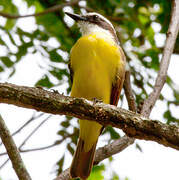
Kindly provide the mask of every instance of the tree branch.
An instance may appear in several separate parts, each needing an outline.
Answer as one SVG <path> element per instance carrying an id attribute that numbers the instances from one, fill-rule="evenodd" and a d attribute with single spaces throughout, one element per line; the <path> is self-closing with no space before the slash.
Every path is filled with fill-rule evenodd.
<path id="1" fill-rule="evenodd" d="M 65 140 L 68 138 L 69 138 L 76 135 L 76 132 L 74 133 L 63 136 L 64 137 L 60 140 L 59 140 L 52 144 L 47 146 L 35 148 L 29 149 L 24 149 L 24 150 L 20 148 L 19 151 L 22 152 L 29 152 L 43 150 L 51 148 L 56 146 L 60 144 Z"/>
<path id="2" fill-rule="evenodd" d="M 60 144 L 65 140 L 68 138 L 69 138 L 76 135 L 76 132 L 72 133 L 73 134 L 68 134 L 64 136 L 63 137 L 61 140 L 59 140 L 52 144 L 47 146 L 40 147 L 29 149 L 22 149 L 22 148 L 27 141 L 32 135 L 33 134 L 38 130 L 38 129 L 47 119 L 43 120 L 35 129 L 35 130 L 32 131 L 25 139 L 21 144 L 18 149 L 19 152 L 21 153 L 21 152 L 23 153 L 36 151 L 45 150 L 56 146 Z M 4 153 L 0 153 L 0 157 L 1 156 L 7 155 L 7 152 L 2 152 Z M 1 170 L 1 165 L 0 168 Z"/>
<path id="3" fill-rule="evenodd" d="M 10 19 L 14 19 L 23 18 L 35 16 L 35 17 L 38 16 L 44 15 L 46 14 L 55 12 L 61 9 L 66 6 L 70 6 L 77 5 L 79 1 L 80 0 L 74 0 L 76 1 L 69 2 L 62 4 L 56 5 L 45 10 L 43 12 L 35 13 L 27 15 L 15 15 L 7 13 L 1 12 L 0 11 L 0 16 Z"/>
<path id="4" fill-rule="evenodd" d="M 130 145 L 134 143 L 135 139 L 130 137 L 124 136 L 123 137 L 119 139 L 112 142 L 112 143 L 100 148 L 96 151 L 94 163 L 95 165 L 97 164 L 101 161 L 109 157 L 122 151 Z M 125 93 L 128 103 L 129 108 L 131 111 L 136 112 L 137 110 L 135 99 L 133 93 L 131 86 L 130 76 L 130 72 L 131 71 L 127 70 L 125 75 L 124 88 Z M 70 179 L 69 168 L 68 168 L 59 175 L 56 179 L 57 180 L 68 180 Z"/>
<path id="5" fill-rule="evenodd" d="M 0 170 L 8 163 L 9 159 L 8 157 L 0 166 Z"/>
<path id="6" fill-rule="evenodd" d="M 94 165 L 95 163 L 95 165 L 107 158 L 122 151 L 134 142 L 133 138 L 127 137 L 126 135 L 124 136 L 119 139 L 114 141 L 110 144 L 106 145 L 105 146 L 98 149 L 95 155 Z"/>
<path id="7" fill-rule="evenodd" d="M 64 7 L 67 6 L 78 6 L 79 8 L 83 8 L 87 10 L 88 12 L 92 12 L 97 11 L 93 9 L 85 6 L 82 6 L 78 4 L 80 0 L 74 0 L 76 1 L 72 1 L 62 4 L 55 5 L 41 12 L 37 13 L 30 14 L 26 15 L 16 15 L 8 13 L 2 12 L 0 12 L 0 16 L 5 17 L 3 18 L 14 19 L 24 18 L 31 17 L 35 17 L 45 15 L 49 13 L 57 12 L 58 11 Z M 107 16 L 106 17 L 112 21 L 116 21 L 127 20 L 126 18 L 117 17 Z"/>
<path id="8" fill-rule="evenodd" d="M 17 134 L 28 125 L 33 121 L 42 116 L 44 114 L 42 113 L 36 116 L 35 115 L 35 114 L 26 122 L 18 129 L 13 133 L 12 132 L 11 136 L 15 136 Z"/>
<path id="9" fill-rule="evenodd" d="M 134 111 L 132 112 L 137 112 L 137 109 L 135 100 L 131 86 L 130 77 L 130 72 L 128 69 L 125 74 L 124 89 L 126 97 L 128 102 L 129 110 Z"/>
<path id="10" fill-rule="evenodd" d="M 73 132 L 73 133 L 65 135 L 64 135 L 62 139 L 57 141 L 54 143 L 50 145 L 42 147 L 29 149 L 24 149 L 24 150 L 20 148 L 19 151 L 22 152 L 29 152 L 43 150 L 51 148 L 60 144 L 65 140 L 68 138 L 70 138 L 78 134 L 75 133 L 77 132 Z"/>
<path id="11" fill-rule="evenodd" d="M 71 112 L 71 116 L 72 115 L 77 117 L 92 118 L 91 120 L 96 120 L 98 117 L 99 123 L 106 125 L 110 122 L 107 121 L 112 117 L 113 122 L 111 122 L 114 127 L 118 127 L 123 129 L 127 134 L 133 137 L 140 138 L 148 140 L 153 140 L 162 144 L 168 146 L 179 149 L 179 143 L 178 139 L 179 131 L 178 127 L 174 126 L 169 126 L 161 123 L 157 121 L 152 121 L 136 114 L 133 114 L 134 118 L 125 115 L 132 115 L 130 111 L 123 112 L 123 109 L 115 108 L 109 105 L 105 105 L 100 103 L 94 104 L 83 99 L 69 99 L 69 106 L 78 112 Z M 155 86 L 153 92 L 150 94 L 148 99 L 144 101 L 144 104 L 142 109 L 141 114 L 148 117 L 155 103 L 158 98 L 162 88 L 165 82 L 170 57 L 173 50 L 174 45 L 178 31 L 178 20 L 175 20 L 179 15 L 177 11 L 178 7 L 176 0 L 173 4 L 173 6 L 171 22 L 175 21 L 176 25 L 175 28 L 170 22 L 169 30 L 167 34 L 166 46 L 165 46 L 163 55 L 158 76 L 156 80 Z M 69 110 L 63 103 L 56 102 L 54 103 L 55 109 L 58 105 L 70 116 L 70 112 L 66 112 L 66 108 Z M 37 104 L 29 104 L 24 104 L 29 108 L 33 108 L 37 110 L 41 110 L 41 107 L 34 108 Z M 17 106 L 23 106 L 24 100 L 23 102 L 19 101 Z M 48 103 L 48 100 L 42 103 L 53 104 L 53 100 Z M 14 99 L 11 99 L 13 103 L 14 105 Z M 87 111 L 87 106 L 88 107 L 90 111 Z M 85 114 L 83 110 L 88 112 Z M 94 112 L 94 116 L 90 115 Z M 121 116 L 117 115 L 121 112 Z M 167 136 L 164 135 L 170 132 Z M 38 100 L 37 103 L 41 103 Z M 56 111 L 55 114 L 59 114 Z M 173 132 L 175 134 L 169 134 Z M 124 121 L 125 118 L 127 122 Z M 174 140 L 176 142 L 173 144 Z M 61 100 L 67 101 L 63 99 Z M 62 112 L 58 112 L 61 114 Z M 52 111 L 51 110 L 46 111 Z M 141 136 L 144 135 L 144 137 Z"/>
<path id="12" fill-rule="evenodd" d="M 21 149 L 25 144 L 32 136 L 44 123 L 48 120 L 50 116 L 46 117 L 48 118 L 44 118 L 46 119 L 42 121 L 30 134 L 26 137 L 18 148 L 18 152 L 30 152 L 27 150 L 28 151 L 24 151 Z M 13 134 L 14 134 L 14 135 L 20 131 L 18 130 L 22 130 L 22 128 L 23 128 L 36 118 L 41 116 L 44 114 L 41 114 L 35 117 L 33 115 L 30 120 L 26 122 L 23 126 L 13 133 L 11 136 L 12 138 Z M 9 160 L 9 158 L 0 166 L 0 170 L 1 169 L 6 165 Z M 0 156 L 7 155 L 8 153 L 9 152 L 2 152 L 4 153 L 0 153 Z M 32 151 L 35 151 L 35 149 L 32 149 Z M 7 151 L 7 149 L 5 150 Z"/>
<path id="13" fill-rule="evenodd" d="M 179 150 L 179 128 L 174 125 L 168 125 L 155 120 L 151 120 L 140 115 L 136 113 L 119 108 L 112 105 L 100 103 L 94 103 L 90 101 L 86 100 L 82 98 L 74 98 L 66 96 L 56 93 L 50 92 L 40 88 L 29 87 L 19 86 L 7 83 L 0 83 L 0 102 L 3 103 L 13 104 L 17 106 L 22 107 L 29 108 L 48 113 L 73 116 L 81 119 L 85 119 L 95 121 L 105 126 L 110 125 L 114 127 L 122 129 L 128 136 L 133 137 L 139 139 L 147 140 L 151 140 L 159 143 Z"/>
<path id="14" fill-rule="evenodd" d="M 122 151 L 130 145 L 134 143 L 133 142 L 132 138 L 126 137 L 128 136 L 123 136 L 123 137 L 117 140 L 116 140 L 110 144 L 107 145 L 103 147 L 97 149 L 95 156 L 94 164 L 96 165 L 97 164 L 101 161 L 107 158 L 112 156 L 113 155 Z M 63 173 L 62 173 L 54 180 L 68 180 L 70 179 L 69 168 L 65 170 L 64 169 Z"/>
<path id="15" fill-rule="evenodd" d="M 158 73 L 158 74 L 153 91 L 149 96 L 148 99 L 145 100 L 143 105 L 142 108 L 141 114 L 142 114 L 147 117 L 149 116 L 152 109 L 155 104 L 156 101 L 159 97 L 161 91 L 166 80 L 168 67 L 169 65 L 170 60 L 174 47 L 177 36 L 179 29 L 179 1 L 177 0 L 173 0 L 172 10 L 171 19 L 168 31 L 162 58 L 160 65 L 160 69 Z"/>
<path id="16" fill-rule="evenodd" d="M 11 135 L 12 137 L 16 135 L 17 134 L 29 124 L 34 120 L 44 114 L 42 113 L 36 117 L 34 115 L 26 122 L 19 128 L 13 133 Z M 2 144 L 2 142 L 0 142 L 0 147 Z M 1 157 L 1 153 L 0 155 Z"/>
<path id="17" fill-rule="evenodd" d="M 1 116 L 0 117 L 0 135 L 3 143 L 6 148 L 8 155 L 11 160 L 13 167 L 19 179 L 20 180 L 31 180 L 31 178 L 25 167 L 24 163 L 23 162 L 16 146 L 11 136 L 9 131 L 6 126 Z M 8 160 L 5 162 L 6 163 Z"/>

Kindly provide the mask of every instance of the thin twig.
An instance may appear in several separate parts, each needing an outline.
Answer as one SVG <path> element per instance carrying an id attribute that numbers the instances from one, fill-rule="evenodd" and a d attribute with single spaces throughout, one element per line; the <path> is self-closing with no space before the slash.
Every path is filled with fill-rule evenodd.
<path id="1" fill-rule="evenodd" d="M 152 109 L 155 103 L 158 98 L 164 83 L 165 83 L 166 76 L 170 57 L 173 51 L 174 46 L 178 32 L 179 20 L 179 1 L 173 1 L 171 22 L 170 23 L 169 30 L 168 30 L 166 43 L 163 54 L 162 60 L 160 66 L 160 70 L 158 74 L 153 92 L 151 93 L 149 97 L 144 103 L 141 113 L 142 115 L 149 116 Z M 127 80 L 124 84 L 125 92 L 128 101 L 129 107 L 130 109 L 136 111 L 136 106 L 134 102 L 134 97 L 130 95 L 131 90 L 130 83 L 127 82 Z M 56 180 L 66 180 L 70 179 L 69 173 L 69 169 L 64 170 L 61 174 Z M 126 79 L 129 80 L 129 75 L 128 73 Z M 172 35 L 170 34 L 173 33 Z M 169 44 L 172 43 L 171 45 Z M 166 54 L 166 58 L 165 56 Z M 128 88 L 129 86 L 129 90 Z"/>
<path id="2" fill-rule="evenodd" d="M 11 136 L 15 136 L 17 134 L 28 125 L 34 120 L 42 116 L 44 113 L 42 113 L 36 116 L 34 115 L 27 121 L 19 128 L 13 133 L 12 132 Z M 2 141 L 0 144 L 1 145 L 2 145 Z M 1 157 L 1 153 L 0 155 Z"/>
<path id="3" fill-rule="evenodd" d="M 128 104 L 129 110 L 134 111 L 132 112 L 137 112 L 137 107 L 134 96 L 133 91 L 131 86 L 130 71 L 128 70 L 126 70 L 125 77 L 124 86 L 123 84 L 125 94 Z M 129 140 L 128 145 L 125 141 L 124 144 L 121 138 L 118 140 L 122 142 L 119 142 L 124 145 L 125 148 L 124 149 L 128 147 L 126 146 L 133 144 L 135 142 L 135 138 L 129 137 L 127 137 L 128 142 Z M 117 150 L 116 153 L 118 153 Z"/>
<path id="4" fill-rule="evenodd" d="M 98 149 L 95 156 L 94 164 L 98 164 L 101 160 L 102 161 L 107 158 L 110 157 L 115 154 L 119 153 L 125 149 L 130 145 L 134 143 L 134 139 L 126 136 L 126 135 L 124 136 L 119 139 L 114 141 L 110 144 L 106 145 L 105 146 Z"/>
<path id="5" fill-rule="evenodd" d="M 32 136 L 46 121 L 52 116 L 50 115 L 42 121 L 30 134 L 26 137 L 19 147 L 20 150 L 25 144 Z"/>
<path id="6" fill-rule="evenodd" d="M 23 18 L 30 17 L 35 16 L 33 17 L 44 15 L 46 14 L 55 12 L 61 9 L 66 6 L 68 6 L 77 5 L 79 1 L 80 0 L 75 0 L 77 1 L 74 1 L 70 2 L 72 1 L 62 4 L 56 5 L 45 10 L 43 12 L 35 13 L 27 15 L 15 15 L 7 13 L 1 12 L 0 11 L 0 16 L 10 19 L 14 19 Z"/>
<path id="7" fill-rule="evenodd" d="M 11 136 L 13 136 L 17 134 L 18 133 L 28 125 L 34 120 L 41 117 L 41 116 L 45 114 L 43 113 L 41 113 L 36 116 L 34 115 L 27 121 L 18 129 L 13 133 L 12 134 Z"/>
<path id="8" fill-rule="evenodd" d="M 48 149 L 56 146 L 60 144 L 58 143 L 53 143 L 53 144 L 46 146 L 37 148 L 27 149 L 22 150 L 24 149 L 20 149 L 20 152 L 24 153 L 27 152 L 39 151 Z"/>
<path id="9" fill-rule="evenodd" d="M 8 163 L 9 159 L 8 157 L 1 165 L 0 168 L 0 170 Z"/>
<path id="10" fill-rule="evenodd" d="M 46 90 L 38 88 L 31 87 L 19 86 L 7 83 L 0 83 L 0 102 L 12 104 L 23 107 L 34 109 L 45 112 L 55 114 L 73 116 L 82 119 L 90 120 L 95 121 L 105 126 L 111 125 L 111 126 L 122 129 L 128 136 L 133 137 L 138 139 L 149 140 L 155 141 L 166 146 L 173 147 L 171 148 L 179 149 L 179 143 L 178 145 L 179 138 L 179 134 L 178 127 L 174 125 L 170 125 L 163 123 L 159 121 L 152 120 L 136 113 L 111 105 L 98 102 L 99 103 L 95 103 L 82 98 L 77 98 L 66 96 L 56 93 L 50 92 Z"/>
<path id="11" fill-rule="evenodd" d="M 56 146 L 60 144 L 58 143 L 53 143 L 53 144 L 46 146 L 37 148 L 27 149 L 23 149 L 25 150 L 21 149 L 19 151 L 23 153 L 28 152 L 39 151 L 48 149 Z"/>
<path id="12" fill-rule="evenodd" d="M 32 136 L 46 121 L 51 117 L 49 116 L 43 120 L 29 135 L 25 138 L 21 144 L 18 149 L 19 153 L 20 152 L 24 151 L 20 149 L 25 145 L 25 144 Z M 6 152 L 2 153 L 0 153 L 0 156 L 6 155 L 8 153 Z"/>
<path id="13" fill-rule="evenodd" d="M 163 74 L 162 74 L 162 71 L 165 72 L 165 69 L 161 68 L 162 66 L 163 61 L 161 63 L 160 69 L 161 71 L 159 71 L 159 73 L 160 75 L 159 75 L 160 77 L 158 77 L 156 82 L 155 87 L 158 87 L 160 85 L 160 83 L 157 83 L 157 82 L 160 82 L 159 80 L 160 80 L 161 77 L 162 77 L 162 79 L 164 79 L 162 83 L 164 83 L 165 82 L 165 78 L 163 78 Z M 153 106 L 150 106 L 150 108 L 149 108 L 150 110 L 148 110 L 149 112 L 144 111 L 144 110 L 142 111 L 142 114 L 146 115 L 146 114 L 150 114 L 150 112 Z M 159 90 L 159 93 L 160 93 L 160 91 L 161 91 L 162 87 L 164 86 L 162 85 L 162 87 L 160 86 L 160 88 L 157 90 L 157 93 L 155 93 L 155 96 L 158 93 Z M 153 103 L 154 106 L 155 102 L 157 100 L 158 97 L 158 95 L 157 95 L 157 98 L 155 97 L 155 99 Z M 172 53 L 172 50 L 169 50 L 170 53 Z M 168 37 L 170 36 L 170 33 L 168 33 Z M 143 106 L 143 109 L 146 109 L 144 108 L 145 107 L 145 105 Z M 167 71 L 168 67 L 166 68 L 166 71 Z M 169 61 L 168 61 L 168 64 L 169 64 Z M 163 69 L 163 70 L 161 70 L 161 69 Z M 167 38 L 168 39 L 168 38 Z M 176 39 L 176 38 L 175 38 Z M 175 41 L 175 40 L 174 40 Z M 167 41 L 166 41 L 167 42 Z M 164 50 L 165 51 L 165 50 Z M 170 54 L 171 55 L 171 54 Z M 163 56 L 164 57 L 164 56 Z M 163 59 L 163 58 L 162 58 Z M 170 59 L 170 58 L 169 58 Z M 165 67 L 166 67 L 166 66 Z M 158 80 L 159 79 L 159 80 Z M 155 89 L 155 88 L 154 88 Z M 150 96 L 149 96 L 150 97 Z M 150 98 L 149 98 L 150 99 Z M 148 106 L 149 107 L 149 106 Z"/>
<path id="14" fill-rule="evenodd" d="M 6 126 L 4 121 L 0 115 L 0 135 L 3 143 L 7 151 L 9 157 L 12 163 L 14 169 L 19 179 L 20 180 L 31 180 L 31 178 L 25 167 L 25 166 L 16 146 L 13 139 L 12 138 L 8 129 Z"/>
<path id="15" fill-rule="evenodd" d="M 128 136 L 123 136 L 123 137 L 117 140 L 116 140 L 110 144 L 107 145 L 103 147 L 97 149 L 95 156 L 94 164 L 96 165 L 97 164 L 101 161 L 112 156 L 113 155 L 118 153 L 122 151 L 130 145 L 134 143 L 133 142 L 132 138 L 126 137 Z M 54 180 L 68 180 L 70 179 L 69 168 L 65 170 Z"/>
<path id="16" fill-rule="evenodd" d="M 66 169 L 56 178 L 53 180 L 70 180 L 71 179 L 70 174 L 70 169 L 68 168 Z"/>
<path id="17" fill-rule="evenodd" d="M 37 13 L 35 13 L 27 15 L 16 15 L 8 13 L 0 12 L 0 16 L 5 17 L 3 18 L 13 19 L 24 18 L 31 17 L 35 17 L 45 15 L 49 13 L 57 12 L 58 11 L 64 7 L 67 6 L 79 6 L 77 7 L 85 9 L 88 12 L 92 12 L 96 11 L 97 13 L 97 11 L 89 7 L 85 6 L 83 6 L 79 5 L 79 1 L 81 0 L 77 0 L 75 1 L 69 2 L 62 4 L 53 6 L 41 12 Z M 105 16 L 112 21 L 114 21 L 118 22 L 122 20 L 126 20 L 128 19 L 121 17 L 119 17 Z"/>
<path id="18" fill-rule="evenodd" d="M 63 136 L 63 138 L 61 140 L 57 141 L 54 143 L 50 145 L 42 147 L 29 149 L 23 149 L 25 150 L 20 149 L 20 152 L 29 152 L 43 150 L 51 148 L 56 146 L 60 144 L 65 140 L 68 138 L 73 137 L 71 136 L 75 136 L 76 132 L 74 132 L 74 133 L 66 135 L 67 136 Z"/>
<path id="19" fill-rule="evenodd" d="M 25 153 L 26 152 L 30 152 L 43 150 L 47 149 L 52 148 L 60 144 L 65 140 L 68 138 L 73 137 L 71 136 L 75 136 L 76 132 L 74 132 L 74 133 L 66 135 L 67 136 L 63 136 L 63 138 L 61 140 L 57 141 L 54 143 L 50 145 L 42 147 L 35 148 L 29 149 L 22 149 L 22 146 L 19 146 L 18 151 L 19 149 L 19 152 Z M 6 152 L 2 153 L 1 152 L 0 156 L 6 155 L 8 153 Z"/>
<path id="20" fill-rule="evenodd" d="M 132 112 L 137 112 L 137 109 L 135 100 L 132 89 L 131 85 L 130 76 L 130 72 L 128 69 L 125 74 L 124 89 L 126 97 L 128 102 L 129 110 L 134 111 Z"/>
<path id="21" fill-rule="evenodd" d="M 27 136 L 21 144 L 18 149 L 19 152 L 26 152 L 22 150 L 21 149 L 30 138 L 31 136 L 32 138 L 32 136 L 44 123 L 48 120 L 50 116 L 49 116 L 43 120 L 31 133 Z M 0 169 L 4 167 L 4 165 L 8 162 L 9 158 L 8 159 L 8 160 L 3 163 L 0 168 Z M 2 153 L 1 152 L 0 156 L 6 155 L 8 153 L 6 152 Z M 36 117 L 39 117 L 44 114 L 41 114 Z M 32 117 L 31 119 L 33 119 Z"/>
<path id="22" fill-rule="evenodd" d="M 150 113 L 158 98 L 166 80 L 167 74 L 167 72 L 169 65 L 171 57 L 174 47 L 176 39 L 178 34 L 179 28 L 179 0 L 173 0 L 172 9 L 171 19 L 169 27 L 167 34 L 167 36 L 163 53 L 162 58 L 160 65 L 160 67 L 157 78 L 155 82 L 154 88 L 152 92 L 149 96 L 148 99 L 145 100 L 143 105 L 142 107 L 141 114 L 147 117 L 151 114 Z"/>

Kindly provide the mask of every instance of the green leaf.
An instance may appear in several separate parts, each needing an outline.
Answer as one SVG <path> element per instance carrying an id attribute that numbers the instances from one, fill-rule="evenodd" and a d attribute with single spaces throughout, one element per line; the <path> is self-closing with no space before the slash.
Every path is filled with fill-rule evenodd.
<path id="1" fill-rule="evenodd" d="M 125 180 L 129 180 L 128 176 L 127 178 L 126 176 Z"/>
<path id="2" fill-rule="evenodd" d="M 74 149 L 71 145 L 71 143 L 68 143 L 67 148 L 72 155 L 74 154 Z"/>
<path id="3" fill-rule="evenodd" d="M 67 135 L 67 133 L 64 129 L 59 131 L 58 132 L 57 134 L 61 135 L 59 136 L 63 136 Z"/>
<path id="4" fill-rule="evenodd" d="M 12 1 L 8 0 L 10 1 L 5 0 L 1 0 L 0 3 L 0 5 L 3 10 L 1 10 L 2 12 L 7 13 L 18 15 L 18 8 L 14 5 Z M 9 30 L 13 28 L 17 20 L 18 19 L 7 19 L 6 23 L 4 27 L 5 27 L 5 29 Z"/>
<path id="5" fill-rule="evenodd" d="M 119 180 L 119 176 L 115 173 L 113 173 L 113 175 L 112 180 Z"/>
<path id="6" fill-rule="evenodd" d="M 23 36 L 23 35 L 28 37 L 31 38 L 32 38 L 34 33 L 30 33 L 22 30 L 21 28 L 17 27 L 16 32 L 17 32 L 19 36 Z"/>
<path id="7" fill-rule="evenodd" d="M 136 144 L 136 148 L 141 152 L 143 152 L 142 148 L 137 142 Z"/>
<path id="8" fill-rule="evenodd" d="M 149 16 L 150 14 L 147 8 L 143 6 L 138 9 L 138 10 L 140 14 L 143 14 Z"/>
<path id="9" fill-rule="evenodd" d="M 177 101 L 179 101 L 179 92 L 178 91 L 174 91 L 174 96 Z"/>
<path id="10" fill-rule="evenodd" d="M 11 61 L 9 57 L 3 56 L 1 58 L 0 56 L 0 60 L 4 63 L 3 64 L 7 66 L 8 68 L 13 66 L 14 64 L 15 63 Z"/>
<path id="11" fill-rule="evenodd" d="M 0 38 L 0 44 L 6 46 L 7 46 L 5 42 Z"/>
<path id="12" fill-rule="evenodd" d="M 105 169 L 105 168 L 104 164 L 100 164 L 102 165 L 93 166 L 92 172 L 91 173 L 88 179 L 89 180 L 103 180 L 104 178 L 103 174 L 102 174 Z"/>
<path id="13" fill-rule="evenodd" d="M 120 137 L 119 133 L 117 133 L 117 132 L 113 127 L 109 126 L 106 128 L 106 131 L 110 133 L 111 139 L 119 139 Z"/>
<path id="14" fill-rule="evenodd" d="M 79 129 L 75 127 L 74 126 L 73 131 L 75 135 L 71 137 L 71 142 L 74 142 L 72 143 L 77 144 L 79 132 Z"/>
<path id="15" fill-rule="evenodd" d="M 3 72 L 4 70 L 2 66 L 0 66 L 0 72 Z"/>
<path id="16" fill-rule="evenodd" d="M 12 19 L 7 19 L 5 26 L 6 29 L 9 30 L 13 28 L 16 23 L 16 20 Z"/>
<path id="17" fill-rule="evenodd" d="M 49 72 L 60 81 L 64 78 L 62 77 L 65 76 L 69 77 L 69 73 L 68 73 L 67 69 L 59 69 L 55 68 L 51 71 Z"/>
<path id="18" fill-rule="evenodd" d="M 155 46 L 154 36 L 155 34 L 153 28 L 151 26 L 147 28 L 146 36 L 149 41 L 153 47 L 154 46 Z"/>
<path id="19" fill-rule="evenodd" d="M 166 120 L 167 120 L 167 124 L 170 124 L 172 121 L 174 123 L 175 122 L 179 123 L 179 119 L 177 119 L 174 117 L 172 115 L 170 111 L 171 110 L 167 110 L 164 114 L 165 115 L 163 115 Z"/>
<path id="20" fill-rule="evenodd" d="M 149 49 L 146 51 L 147 55 L 151 57 L 152 60 L 149 67 L 155 69 L 153 70 L 158 70 L 159 68 L 159 51 L 157 49 L 153 48 Z"/>
<path id="21" fill-rule="evenodd" d="M 59 166 L 58 170 L 58 174 L 60 174 L 63 170 L 63 168 L 65 156 L 64 154 L 61 159 L 57 162 L 58 168 Z"/>
<path id="22" fill-rule="evenodd" d="M 69 121 L 62 121 L 61 123 L 61 127 L 62 126 L 65 128 L 69 127 L 70 124 Z"/>
<path id="23" fill-rule="evenodd" d="M 64 61 L 63 57 L 56 52 L 56 50 L 51 50 L 53 51 L 49 51 L 50 56 L 50 60 L 53 62 L 64 62 Z"/>
<path id="24" fill-rule="evenodd" d="M 139 20 L 142 25 L 147 25 L 145 24 L 149 23 L 150 20 L 149 17 L 141 14 L 138 14 L 138 18 Z"/>
<path id="25" fill-rule="evenodd" d="M 48 88 L 50 88 L 54 86 L 54 84 L 50 82 L 50 80 L 46 74 L 45 76 L 36 83 L 35 86 L 40 86 Z"/>
<path id="26" fill-rule="evenodd" d="M 113 161 L 113 157 L 111 156 L 108 158 L 109 162 L 112 162 Z"/>
<path id="27" fill-rule="evenodd" d="M 56 13 L 50 13 L 42 16 L 38 16 L 36 19 L 38 24 L 43 25 L 46 30 L 50 35 L 52 37 L 56 37 L 56 38 L 60 43 L 62 48 L 63 47 L 65 49 L 70 50 L 74 42 L 74 39 L 72 35 L 71 37 L 71 30 L 70 32 L 68 28 L 66 28 L 66 24 L 63 21 L 63 14 L 62 12 L 61 16 Z M 75 36 L 77 35 L 75 34 L 74 34 Z"/>
<path id="28" fill-rule="evenodd" d="M 8 77 L 9 78 L 13 76 L 16 71 L 17 70 L 13 67 L 11 72 Z"/>
<path id="29" fill-rule="evenodd" d="M 21 60 L 21 58 L 27 54 L 27 52 L 28 48 L 33 46 L 33 44 L 31 40 L 30 42 L 26 43 L 23 42 L 23 44 L 19 46 L 18 47 L 18 52 L 16 53 L 16 57 L 17 61 L 16 59 L 17 62 Z"/>

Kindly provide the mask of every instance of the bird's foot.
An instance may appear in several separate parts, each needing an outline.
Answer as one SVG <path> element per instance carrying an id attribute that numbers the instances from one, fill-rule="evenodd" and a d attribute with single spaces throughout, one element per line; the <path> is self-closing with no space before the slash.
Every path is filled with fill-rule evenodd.
<path id="1" fill-rule="evenodd" d="M 94 97 L 93 99 L 92 97 L 93 104 L 100 103 L 104 102 L 100 99 L 98 99 Z"/>

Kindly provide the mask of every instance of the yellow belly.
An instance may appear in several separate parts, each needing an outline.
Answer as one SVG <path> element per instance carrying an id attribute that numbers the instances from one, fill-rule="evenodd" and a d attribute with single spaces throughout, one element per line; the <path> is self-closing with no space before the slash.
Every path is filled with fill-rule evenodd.
<path id="1" fill-rule="evenodd" d="M 100 38 L 96 35 L 85 36 L 80 38 L 77 42 L 72 49 L 71 54 L 71 66 L 74 73 L 73 76 L 73 82 L 71 96 L 76 97 L 82 97 L 91 100 L 94 98 L 101 100 L 106 103 L 110 103 L 110 97 L 112 85 L 113 80 L 114 80 L 117 67 L 120 61 L 120 53 L 118 49 L 113 42 L 109 41 L 104 41 L 106 39 Z M 86 120 L 80 120 L 80 136 L 85 142 L 85 151 L 88 151 L 91 147 L 97 140 L 101 130 L 101 125 L 95 122 L 91 122 Z"/>

